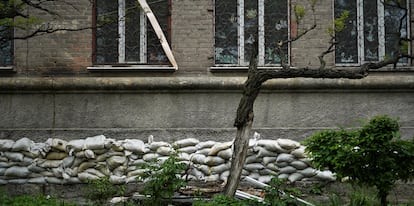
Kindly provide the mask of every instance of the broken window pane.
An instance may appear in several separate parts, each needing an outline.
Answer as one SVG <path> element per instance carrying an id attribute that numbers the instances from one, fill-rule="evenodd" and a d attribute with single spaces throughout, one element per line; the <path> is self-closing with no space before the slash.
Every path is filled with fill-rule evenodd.
<path id="1" fill-rule="evenodd" d="M 340 32 L 336 33 L 336 39 L 338 43 L 336 46 L 336 63 L 358 63 L 358 46 L 357 41 L 358 37 L 357 26 L 357 7 L 356 0 L 335 0 L 335 9 L 334 13 L 336 18 L 340 17 L 344 11 L 349 11 L 349 17 L 345 21 L 345 25 L 344 29 Z"/>
<path id="2" fill-rule="evenodd" d="M 237 0 L 219 0 L 221 1 L 216 1 L 215 6 L 215 62 L 217 64 L 238 64 L 238 27 L 237 4 Z"/>

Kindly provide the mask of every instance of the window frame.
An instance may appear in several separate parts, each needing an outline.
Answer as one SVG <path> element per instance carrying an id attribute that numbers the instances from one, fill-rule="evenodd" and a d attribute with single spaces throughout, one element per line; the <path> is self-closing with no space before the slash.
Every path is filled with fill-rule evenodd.
<path id="1" fill-rule="evenodd" d="M 96 27 L 98 19 L 97 12 L 97 0 L 94 0 L 93 8 L 93 12 L 92 25 L 93 26 L 92 43 L 93 50 L 92 57 L 93 66 L 87 67 L 87 69 L 91 71 L 112 70 L 161 70 L 174 71 L 178 69 L 170 64 L 172 63 L 168 60 L 166 64 L 152 64 L 148 63 L 147 58 L 147 38 L 148 26 L 152 26 L 148 23 L 149 20 L 144 9 L 140 9 L 140 16 L 139 20 L 140 30 L 140 48 L 139 61 L 126 61 L 126 57 L 125 53 L 126 47 L 126 27 L 125 20 L 126 0 L 117 0 L 118 8 L 118 17 L 117 21 L 118 29 L 118 36 L 121 38 L 118 38 L 118 62 L 114 63 L 98 63 L 97 60 L 97 27 Z M 168 6 L 167 29 L 167 37 L 169 44 L 171 41 L 171 0 L 166 0 Z M 161 47 L 161 41 L 160 44 Z"/>
<path id="2" fill-rule="evenodd" d="M 247 61 L 248 57 L 245 57 L 245 39 L 244 33 L 245 29 L 244 24 L 244 0 L 237 0 L 237 21 L 238 25 L 237 30 L 238 40 L 237 44 L 238 48 L 237 64 L 217 64 L 215 52 L 216 48 L 215 38 L 216 34 L 216 28 L 215 19 L 217 15 L 216 13 L 216 9 L 214 9 L 213 29 L 214 35 L 214 66 L 210 68 L 213 70 L 228 69 L 243 70 L 248 68 L 249 62 Z M 275 64 L 266 64 L 265 61 L 265 24 L 264 20 L 265 12 L 265 0 L 258 0 L 258 68 L 274 68 L 281 67 L 281 63 Z M 287 5 L 287 38 L 290 39 L 291 37 L 291 0 L 285 0 Z M 288 41 L 287 48 L 287 61 L 289 65 L 291 62 L 291 45 Z M 213 0 L 213 5 L 215 8 L 216 2 L 217 0 Z"/>
<path id="3" fill-rule="evenodd" d="M 337 51 L 335 48 L 334 54 L 335 66 L 344 67 L 351 67 L 360 66 L 365 63 L 374 62 L 376 61 L 366 61 L 365 58 L 364 25 L 365 25 L 364 16 L 364 0 L 356 0 L 357 10 L 356 18 L 357 24 L 357 37 L 356 39 L 358 55 L 357 63 L 337 63 L 336 60 Z M 378 28 L 377 26 L 378 32 L 378 57 L 379 61 L 383 60 L 386 55 L 386 49 L 385 40 L 386 36 L 385 27 L 385 8 L 384 4 L 382 4 L 381 0 L 377 0 L 377 6 Z M 407 11 L 407 19 L 406 23 L 407 27 L 407 36 L 411 36 L 411 20 L 410 22 L 411 14 L 410 1 L 408 0 L 406 1 Z M 408 62 L 400 63 L 396 64 L 399 66 L 410 66 L 411 64 L 409 59 Z M 335 1 L 333 1 L 332 15 L 335 20 Z M 411 54 L 411 49 L 412 45 L 409 43 L 408 54 Z M 331 26 L 335 27 L 334 22 Z"/>

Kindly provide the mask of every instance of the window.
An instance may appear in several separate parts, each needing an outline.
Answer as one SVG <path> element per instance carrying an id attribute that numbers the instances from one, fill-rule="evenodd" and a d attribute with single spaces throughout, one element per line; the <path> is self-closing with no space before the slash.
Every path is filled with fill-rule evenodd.
<path id="1" fill-rule="evenodd" d="M 258 66 L 273 65 L 279 65 L 281 62 L 280 56 L 275 53 L 276 44 L 280 41 L 288 39 L 289 31 L 289 15 L 288 0 L 215 0 L 215 64 L 219 66 L 244 66 L 248 65 L 251 54 L 251 45 L 255 37 L 258 37 L 259 48 L 258 53 L 259 57 L 258 62 Z M 285 54 L 284 58 L 288 59 L 288 45 L 283 49 Z"/>
<path id="2" fill-rule="evenodd" d="M 148 21 L 143 11 L 136 0 L 96 0 L 96 23 L 97 27 L 95 33 L 95 50 L 94 59 L 96 64 L 152 64 L 157 65 L 170 64 L 157 36 L 151 25 Z M 146 0 L 157 18 L 160 25 L 164 33 L 168 39 L 169 33 L 170 18 L 169 11 L 169 0 Z"/>
<path id="3" fill-rule="evenodd" d="M 336 34 L 338 44 L 336 46 L 336 55 L 335 60 L 337 64 L 348 65 L 358 65 L 367 62 L 375 62 L 394 55 L 395 47 L 400 37 L 404 38 L 408 37 L 408 19 L 406 15 L 404 18 L 405 10 L 397 7 L 395 3 L 390 2 L 384 5 L 382 0 L 372 0 L 368 1 L 358 0 L 335 0 L 335 18 L 339 17 L 344 11 L 349 11 L 349 16 L 346 22 L 344 30 Z M 400 4 L 403 8 L 407 8 L 407 0 L 400 0 Z M 401 59 L 400 63 L 408 63 L 408 59 Z"/>
<path id="4" fill-rule="evenodd" d="M 0 26 L 0 67 L 6 66 L 8 65 L 12 65 L 13 61 L 13 47 L 14 49 L 13 40 L 13 29 L 12 27 Z"/>

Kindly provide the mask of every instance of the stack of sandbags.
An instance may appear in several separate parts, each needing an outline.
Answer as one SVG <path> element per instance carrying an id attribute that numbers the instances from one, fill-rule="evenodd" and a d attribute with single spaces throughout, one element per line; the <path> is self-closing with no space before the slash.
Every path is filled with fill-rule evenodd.
<path id="1" fill-rule="evenodd" d="M 0 184 L 15 183 L 36 183 L 40 184 L 49 183 L 65 184 L 85 182 L 109 175 L 109 180 L 115 184 L 120 184 L 137 181 L 137 177 L 143 174 L 146 170 L 140 169 L 143 164 L 155 161 L 165 161 L 174 150 L 179 152 L 179 161 L 187 164 L 189 168 L 184 178 L 191 180 L 214 181 L 225 181 L 230 173 L 230 162 L 232 155 L 232 148 L 233 142 L 200 141 L 193 138 L 183 139 L 170 143 L 159 141 L 154 141 L 152 136 L 147 143 L 137 139 L 116 140 L 107 138 L 102 135 L 80 139 L 68 141 L 58 139 L 49 139 L 44 143 L 36 143 L 25 137 L 17 141 L 9 140 L 0 140 Z M 334 179 L 334 175 L 328 171 L 319 171 L 312 168 L 304 152 L 304 147 L 297 142 L 288 139 L 266 140 L 252 139 L 249 143 L 248 154 L 242 175 L 251 177 L 266 184 L 275 175 L 281 178 L 287 178 L 290 182 L 305 180 L 330 181 Z"/>

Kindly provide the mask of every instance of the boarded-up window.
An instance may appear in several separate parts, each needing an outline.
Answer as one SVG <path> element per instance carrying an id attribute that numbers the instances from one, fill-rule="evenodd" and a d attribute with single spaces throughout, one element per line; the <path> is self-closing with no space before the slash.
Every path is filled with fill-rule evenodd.
<path id="1" fill-rule="evenodd" d="M 239 66 L 238 65 L 244 66 L 248 64 L 251 54 L 252 44 L 255 38 L 258 37 L 259 49 L 259 57 L 258 62 L 260 66 L 269 65 L 276 65 L 281 63 L 281 57 L 275 52 L 276 44 L 280 41 L 288 40 L 289 29 L 288 10 L 288 0 L 215 0 L 215 65 Z M 288 50 L 287 45 L 283 50 L 284 56 L 287 60 Z"/>
<path id="2" fill-rule="evenodd" d="M 100 64 L 168 64 L 169 62 L 163 50 L 158 38 L 151 25 L 148 21 L 143 11 L 136 0 L 120 0 L 116 1 L 110 0 L 96 0 L 96 22 L 97 26 L 95 34 L 95 63 Z M 163 32 L 169 36 L 169 5 L 168 0 L 147 0 L 148 3 L 158 20 Z"/>

